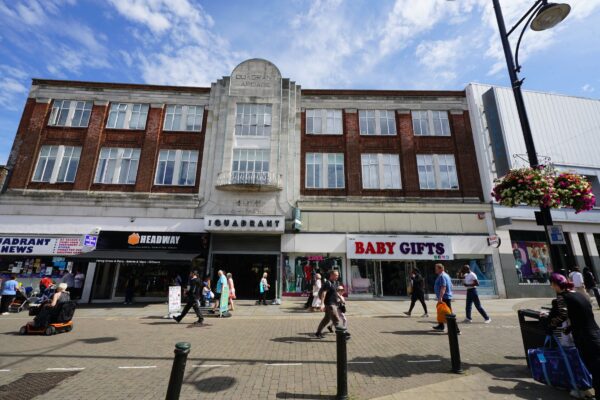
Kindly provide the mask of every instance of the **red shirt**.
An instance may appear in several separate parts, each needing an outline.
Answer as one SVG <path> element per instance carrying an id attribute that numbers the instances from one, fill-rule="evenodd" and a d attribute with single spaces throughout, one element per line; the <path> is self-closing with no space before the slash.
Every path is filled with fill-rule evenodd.
<path id="1" fill-rule="evenodd" d="M 47 277 L 45 277 L 41 279 L 40 284 L 45 287 L 47 288 L 53 284 L 51 283 L 53 283 L 51 279 Z"/>

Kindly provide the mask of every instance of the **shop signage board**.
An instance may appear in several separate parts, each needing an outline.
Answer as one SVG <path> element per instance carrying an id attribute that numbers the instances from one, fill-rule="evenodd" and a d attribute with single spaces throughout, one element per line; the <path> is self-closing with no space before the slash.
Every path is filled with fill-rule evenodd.
<path id="1" fill-rule="evenodd" d="M 181 308 L 181 286 L 169 286 L 168 305 L 168 313 L 171 314 L 179 313 Z"/>
<path id="2" fill-rule="evenodd" d="M 205 233 L 162 232 L 126 231 L 101 231 L 96 242 L 96 249 L 103 250 L 167 250 L 185 252 L 197 252 L 201 254 L 208 251 L 209 245 L 209 235 Z"/>
<path id="3" fill-rule="evenodd" d="M 285 226 L 285 220 L 283 216 L 238 216 L 214 215 L 214 216 L 205 216 L 205 229 L 210 232 L 262 232 L 283 233 Z"/>
<path id="4" fill-rule="evenodd" d="M 73 255 L 81 253 L 83 248 L 82 238 L 78 237 L 51 237 L 29 236 L 0 236 L 0 254 L 29 255 Z"/>
<path id="5" fill-rule="evenodd" d="M 224 284 L 222 288 L 219 305 L 219 311 L 221 315 L 222 315 L 228 312 L 229 302 L 229 288 L 227 284 Z"/>
<path id="6" fill-rule="evenodd" d="M 547 227 L 548 234 L 550 241 L 551 245 L 552 244 L 566 245 L 566 241 L 565 239 L 563 230 L 561 225 L 552 225 Z"/>
<path id="7" fill-rule="evenodd" d="M 452 242 L 451 237 L 420 236 L 406 235 L 347 235 L 347 258 L 352 259 L 395 260 L 427 260 L 440 261 L 453 259 Z"/>

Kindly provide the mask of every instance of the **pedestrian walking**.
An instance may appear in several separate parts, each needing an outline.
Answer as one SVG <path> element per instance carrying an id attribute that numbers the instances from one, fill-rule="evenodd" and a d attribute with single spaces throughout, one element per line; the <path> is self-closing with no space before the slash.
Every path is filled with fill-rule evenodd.
<path id="1" fill-rule="evenodd" d="M 4 281 L 2 284 L 2 290 L 0 293 L 1 297 L 0 302 L 0 315 L 7 315 L 8 313 L 9 306 L 15 298 L 19 290 L 19 284 L 16 280 L 16 276 L 12 275 L 9 280 Z"/>
<path id="2" fill-rule="evenodd" d="M 585 288 L 591 300 L 595 297 L 599 307 L 600 307 L 600 294 L 597 288 L 597 283 L 593 273 L 588 267 L 585 267 L 583 271 L 584 283 Z"/>
<path id="3" fill-rule="evenodd" d="M 67 270 L 61 279 L 61 283 L 66 283 L 68 288 L 71 289 L 74 287 L 74 274 L 71 272 Z"/>
<path id="4" fill-rule="evenodd" d="M 312 305 L 314 298 L 312 289 L 315 283 L 315 279 L 316 274 L 315 273 L 311 274 L 310 286 L 309 295 L 305 304 L 304 303 L 304 308 L 307 309 L 308 309 L 313 306 Z"/>
<path id="5" fill-rule="evenodd" d="M 232 274 L 231 273 L 227 273 L 226 275 L 227 279 L 227 283 L 229 288 L 229 298 L 230 310 L 234 312 L 234 304 L 233 300 L 235 300 L 236 299 L 234 282 L 232 278 Z"/>
<path id="6" fill-rule="evenodd" d="M 317 273 L 315 276 L 315 281 L 312 288 L 312 294 L 313 298 L 311 311 L 318 311 L 320 310 L 321 302 L 319 295 L 322 285 L 322 279 L 321 275 Z"/>
<path id="7" fill-rule="evenodd" d="M 270 286 L 267 280 L 268 275 L 267 272 L 264 272 L 261 279 L 259 283 L 259 299 L 257 304 L 261 305 L 259 304 L 267 305 L 266 299 L 267 293 L 270 287 Z"/>
<path id="8" fill-rule="evenodd" d="M 338 316 L 340 320 L 340 324 L 343 328 L 347 329 L 346 307 L 346 302 L 344 297 L 344 293 L 345 289 L 342 285 L 339 285 L 336 290 L 337 298 L 337 306 Z M 327 328 L 332 334 L 334 331 L 334 326 L 333 321 Z"/>
<path id="9" fill-rule="evenodd" d="M 439 264 L 435 264 L 435 271 L 438 276 L 435 281 L 434 286 L 434 290 L 437 300 L 437 304 L 445 303 L 452 312 L 452 306 L 451 306 L 453 294 L 452 291 L 452 284 L 450 276 L 445 272 L 445 267 L 441 264 L 437 263 Z M 445 328 L 444 323 L 438 322 L 438 325 L 433 326 L 434 330 L 443 332 Z"/>
<path id="10" fill-rule="evenodd" d="M 472 322 L 471 314 L 473 304 L 484 319 L 484 323 L 490 323 L 491 319 L 486 312 L 482 306 L 479 297 L 478 298 L 477 286 L 479 286 L 479 282 L 476 274 L 469 269 L 471 268 L 467 265 L 464 265 L 461 270 L 461 276 L 464 285 L 467 289 L 466 308 L 466 318 L 463 322 L 470 323 Z"/>
<path id="11" fill-rule="evenodd" d="M 589 300 L 589 297 L 586 291 L 584 282 L 584 278 L 580 271 L 578 266 L 574 266 L 572 270 L 569 275 L 569 280 L 573 283 L 575 291 L 580 293 Z"/>
<path id="12" fill-rule="evenodd" d="M 410 278 L 411 298 L 411 304 L 408 312 L 403 313 L 410 317 L 417 300 L 421 303 L 424 311 L 423 317 L 428 317 L 427 304 L 426 306 L 424 295 L 424 279 L 417 268 L 413 268 L 411 272 Z"/>
<path id="13" fill-rule="evenodd" d="M 133 302 L 134 295 L 136 286 L 136 279 L 134 275 L 135 274 L 130 274 L 127 280 L 126 284 L 125 295 L 125 299 L 124 304 L 132 304 Z"/>
<path id="14" fill-rule="evenodd" d="M 200 300 L 202 296 L 202 289 L 203 285 L 198 276 L 198 271 L 192 271 L 186 296 L 187 303 L 179 316 L 173 316 L 173 318 L 178 324 L 184 318 L 191 308 L 193 308 L 195 312 L 198 319 L 195 324 L 202 324 L 204 319 L 201 312 L 200 305 Z"/>
<path id="15" fill-rule="evenodd" d="M 227 285 L 227 279 L 225 275 L 223 270 L 218 270 L 217 274 L 218 276 L 215 295 L 215 303 L 212 310 L 214 313 L 220 306 L 221 296 L 224 285 Z"/>
<path id="16" fill-rule="evenodd" d="M 211 284 L 211 280 L 209 276 L 206 276 L 203 281 L 202 284 L 202 296 L 201 303 L 202 307 L 210 307 L 211 300 L 214 299 L 214 294 L 212 291 Z"/>
<path id="17" fill-rule="evenodd" d="M 74 282 L 73 289 L 75 290 L 72 290 L 73 298 L 77 299 L 81 299 L 83 290 L 83 287 L 85 279 L 85 274 L 83 274 L 80 270 L 76 270 L 74 278 Z"/>
<path id="18" fill-rule="evenodd" d="M 338 312 L 338 301 L 337 290 L 339 275 L 339 273 L 336 269 L 329 272 L 328 280 L 323 285 L 320 296 L 321 302 L 320 310 L 325 312 L 325 314 L 319 325 L 315 334 L 316 338 L 320 339 L 324 338 L 322 331 L 331 321 L 336 328 L 340 325 L 340 320 Z"/>
<path id="19" fill-rule="evenodd" d="M 600 329 L 595 320 L 591 305 L 587 298 L 582 294 L 572 290 L 574 285 L 561 275 L 555 273 L 551 275 L 550 281 L 552 289 L 557 293 L 557 297 L 552 303 L 552 308 L 548 316 L 548 327 L 552 330 L 563 326 L 563 323 L 568 320 L 570 324 L 566 331 L 571 331 L 575 345 L 584 363 L 591 374 L 596 398 L 600 398 Z"/>

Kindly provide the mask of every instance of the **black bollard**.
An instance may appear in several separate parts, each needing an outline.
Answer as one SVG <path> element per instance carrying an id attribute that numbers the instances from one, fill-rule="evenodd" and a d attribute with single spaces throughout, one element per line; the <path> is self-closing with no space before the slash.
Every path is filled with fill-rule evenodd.
<path id="1" fill-rule="evenodd" d="M 460 352 L 459 348 L 458 335 L 458 328 L 455 313 L 446 315 L 448 330 L 448 334 L 450 350 L 451 357 L 452 371 L 453 373 L 462 374 L 463 372 L 461 365 Z"/>
<path id="2" fill-rule="evenodd" d="M 171 372 L 166 398 L 166 400 L 178 400 L 180 395 L 186 363 L 189 352 L 191 347 L 190 343 L 184 342 L 180 342 L 175 345 L 175 351 L 174 349 L 175 356 Z"/>
<path id="3" fill-rule="evenodd" d="M 342 327 L 336 327 L 337 362 L 337 391 L 336 400 L 347 400 L 348 398 L 347 356 L 347 342 L 348 338 L 347 329 Z"/>

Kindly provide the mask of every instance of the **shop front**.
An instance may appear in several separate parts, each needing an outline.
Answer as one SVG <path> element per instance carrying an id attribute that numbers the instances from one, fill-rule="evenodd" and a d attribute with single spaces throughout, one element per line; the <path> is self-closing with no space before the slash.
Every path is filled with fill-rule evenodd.
<path id="1" fill-rule="evenodd" d="M 32 286 L 36 290 L 39 286 L 39 281 L 46 276 L 59 283 L 65 274 L 80 272 L 86 275 L 87 263 L 72 261 L 67 257 L 81 253 L 84 248 L 84 236 L 20 235 L 15 236 L 7 235 L 0 235 L 0 281 L 15 276 L 24 287 Z"/>
<path id="2" fill-rule="evenodd" d="M 282 285 L 280 272 L 278 267 L 281 262 L 281 236 L 284 231 L 285 220 L 283 216 L 216 215 L 205 216 L 205 229 L 211 233 L 211 248 L 206 273 L 216 283 L 218 270 L 232 274 L 238 299 L 253 299 L 258 298 L 259 283 L 264 273 L 267 273 L 267 279 L 271 287 L 267 297 L 271 299 L 280 298 Z"/>
<path id="3" fill-rule="evenodd" d="M 107 302 L 124 301 L 126 289 L 132 289 L 134 300 L 142 302 L 161 301 L 167 298 L 169 286 L 178 284 L 185 285 L 192 268 L 201 271 L 206 270 L 210 239 L 209 234 L 201 233 L 126 231 L 101 231 L 97 240 L 96 250 L 72 257 L 71 260 L 87 261 L 89 274 L 93 279 L 86 283 L 83 293 L 83 300 L 93 302 Z"/>

